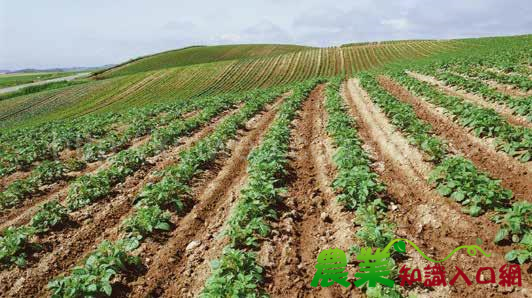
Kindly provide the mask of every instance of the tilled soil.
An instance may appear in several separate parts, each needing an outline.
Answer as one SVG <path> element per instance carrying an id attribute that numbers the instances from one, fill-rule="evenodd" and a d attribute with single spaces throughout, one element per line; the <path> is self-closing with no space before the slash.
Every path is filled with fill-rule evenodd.
<path id="1" fill-rule="evenodd" d="M 421 153 L 409 144 L 405 137 L 392 126 L 378 107 L 374 105 L 368 95 L 361 89 L 356 80 L 350 80 L 344 90 L 344 96 L 350 108 L 350 111 L 357 121 L 361 138 L 377 160 L 382 162 L 382 166 L 375 169 L 387 187 L 387 191 L 400 205 L 397 209 L 389 212 L 390 219 L 397 224 L 396 236 L 413 241 L 421 250 L 434 259 L 442 259 L 458 246 L 476 244 L 478 238 L 482 240 L 481 247 L 493 256 L 486 258 L 478 254 L 474 257 L 467 255 L 465 251 L 458 252 L 442 264 L 446 269 L 448 281 L 457 273 L 453 266 L 459 266 L 474 283 L 467 287 L 462 281 L 452 286 L 432 288 L 414 288 L 409 290 L 422 296 L 439 297 L 486 297 L 505 293 L 519 297 L 525 295 L 527 286 L 531 284 L 530 277 L 524 277 L 523 288 L 509 288 L 476 284 L 474 279 L 477 270 L 481 267 L 491 266 L 497 270 L 505 263 L 504 256 L 512 247 L 495 245 L 492 240 L 499 228 L 485 216 L 475 218 L 462 213 L 459 205 L 435 193 L 425 181 L 432 165 L 424 161 Z M 408 260 L 399 262 L 399 268 L 403 265 L 421 270 L 430 264 L 415 251 L 408 246 L 407 251 Z M 522 271 L 527 272 L 527 265 Z"/>
<path id="2" fill-rule="evenodd" d="M 520 200 L 532 198 L 532 162 L 522 163 L 502 152 L 495 150 L 494 146 L 487 141 L 477 137 L 442 113 L 437 107 L 418 97 L 414 96 L 407 90 L 389 78 L 381 77 L 378 79 L 384 88 L 399 100 L 411 104 L 419 118 L 431 124 L 436 134 L 448 141 L 452 149 L 471 160 L 479 169 L 488 173 L 491 177 L 502 180 L 502 185 L 507 188 L 513 191 L 515 197 Z"/>
<path id="3" fill-rule="evenodd" d="M 115 152 L 106 154 L 105 159 L 89 163 L 83 170 L 68 173 L 64 179 L 42 187 L 37 195 L 31 197 L 23 201 L 21 205 L 4 211 L 0 213 L 0 230 L 13 225 L 20 225 L 28 223 L 39 207 L 41 205 L 54 199 L 59 199 L 60 201 L 66 197 L 66 193 L 70 182 L 83 175 L 91 174 L 104 169 L 110 165 L 108 158 L 117 153 Z M 123 149 L 132 148 L 136 148 L 145 144 L 150 140 L 151 135 L 147 135 L 135 138 Z M 17 172 L 11 175 L 16 176 L 18 180 L 28 176 L 31 172 Z M 199 109 L 185 114 L 180 118 L 187 119 L 194 116 L 199 113 Z M 80 150 L 70 150 L 69 156 L 81 157 Z M 9 176 L 4 179 L 11 179 L 11 176 Z"/>
<path id="4" fill-rule="evenodd" d="M 33 257 L 34 261 L 25 269 L 14 267 L 10 270 L 0 273 L 0 279 L 1 291 L 6 292 L 9 288 L 8 296 L 19 296 L 44 295 L 44 287 L 50 279 L 66 271 L 73 265 L 81 260 L 88 253 L 94 250 L 103 239 L 114 240 L 118 238 L 119 232 L 118 226 L 121 221 L 132 212 L 131 207 L 137 193 L 149 182 L 156 182 L 159 178 L 154 173 L 177 161 L 179 152 L 190 147 L 196 142 L 214 130 L 218 123 L 238 110 L 240 104 L 237 108 L 225 112 L 216 117 L 208 124 L 190 136 L 183 137 L 179 145 L 150 159 L 148 164 L 131 176 L 127 178 L 125 182 L 114 187 L 112 195 L 107 198 L 71 214 L 71 221 L 69 225 L 61 230 L 48 233 L 38 237 L 36 241 L 44 245 L 44 250 Z"/>
<path id="5" fill-rule="evenodd" d="M 140 251 L 140 256 L 147 261 L 148 271 L 128 286 L 133 290 L 128 294 L 132 297 L 161 296 L 172 297 L 195 297 L 200 293 L 206 280 L 210 274 L 210 261 L 218 256 L 227 242 L 221 236 L 223 226 L 238 195 L 239 191 L 246 179 L 247 154 L 257 145 L 276 115 L 281 98 L 274 105 L 269 107 L 266 111 L 252 118 L 246 125 L 246 129 L 240 131 L 236 141 L 231 141 L 228 152 L 221 154 L 193 184 L 193 197 L 194 205 L 190 211 L 175 222 L 176 228 L 170 235 L 169 239 L 165 242 L 160 243 L 150 242 Z"/>
<path id="6" fill-rule="evenodd" d="M 490 102 L 477 95 L 469 93 L 463 90 L 460 90 L 454 87 L 447 86 L 442 82 L 433 77 L 428 76 L 413 72 L 408 72 L 409 75 L 421 81 L 429 83 L 445 93 L 449 95 L 460 97 L 469 102 L 484 108 L 491 109 L 495 110 L 498 113 L 504 118 L 512 125 L 521 126 L 525 127 L 532 128 L 532 124 L 523 116 L 515 115 L 512 110 L 508 107 L 498 103 Z"/>
<path id="7" fill-rule="evenodd" d="M 273 239 L 263 244 L 260 254 L 261 263 L 266 268 L 266 290 L 273 297 L 337 297 L 345 295 L 361 295 L 360 291 L 352 286 L 347 289 L 339 286 L 332 286 L 328 288 L 312 288 L 310 283 L 316 271 L 314 267 L 319 253 L 323 249 L 336 247 L 347 251 L 353 244 L 354 227 L 352 223 L 352 215 L 341 210 L 340 205 L 335 202 L 333 190 L 329 187 L 334 176 L 334 168 L 331 163 L 332 147 L 325 131 L 326 122 L 324 108 L 324 85 L 319 85 L 309 96 L 302 109 L 301 115 L 295 122 L 290 145 L 290 158 L 285 205 L 281 207 L 280 220 L 273 225 Z"/>

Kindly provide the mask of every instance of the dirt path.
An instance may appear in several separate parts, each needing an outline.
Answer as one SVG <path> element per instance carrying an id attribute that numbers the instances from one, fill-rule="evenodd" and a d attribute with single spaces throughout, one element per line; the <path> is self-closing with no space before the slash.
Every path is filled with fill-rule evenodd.
<path id="1" fill-rule="evenodd" d="M 14 268 L 11 270 L 0 273 L 0 285 L 12 287 L 9 293 L 25 296 L 34 295 L 40 291 L 39 297 L 45 294 L 45 284 L 52 278 L 67 270 L 81 259 L 88 253 L 94 250 L 101 241 L 105 239 L 115 240 L 119 233 L 118 224 L 132 212 L 131 205 L 137 194 L 146 183 L 157 181 L 161 177 L 154 177 L 154 173 L 177 161 L 179 152 L 190 147 L 199 140 L 213 131 L 222 120 L 236 112 L 238 108 L 225 112 L 216 117 L 207 125 L 189 137 L 185 137 L 181 140 L 181 144 L 150 159 L 148 164 L 114 188 L 111 196 L 76 212 L 71 215 L 72 223 L 60 231 L 48 233 L 37 239 L 39 243 L 44 243 L 45 250 L 35 256 L 36 262 L 25 269 Z"/>
<path id="2" fill-rule="evenodd" d="M 498 92 L 511 96 L 518 97 L 522 97 L 531 96 L 532 94 L 532 90 L 526 91 L 521 90 L 517 87 L 511 85 L 503 84 L 497 82 L 492 80 L 482 80 L 491 87 L 496 89 Z"/>
<path id="3" fill-rule="evenodd" d="M 194 206 L 191 211 L 176 221 L 176 229 L 172 232 L 168 241 L 161 243 L 151 242 L 144 247 L 140 255 L 146 262 L 148 269 L 145 275 L 128 285 L 131 290 L 130 297 L 146 297 L 147 295 L 177 297 L 197 296 L 202 289 L 204 283 L 210 273 L 210 261 L 218 256 L 225 245 L 227 240 L 219 237 L 224 224 L 246 178 L 247 156 L 253 147 L 257 145 L 274 118 L 282 99 L 278 99 L 275 104 L 268 106 L 265 111 L 252 118 L 246 125 L 246 129 L 240 132 L 235 141 L 230 141 L 228 153 L 222 153 L 203 175 L 194 182 L 193 191 Z M 199 241 L 199 246 L 189 250 L 185 248 L 193 241 Z"/>
<path id="4" fill-rule="evenodd" d="M 388 78 L 380 77 L 379 80 L 383 87 L 386 89 L 399 100 L 411 104 L 419 118 L 427 122 L 432 124 L 435 133 L 447 140 L 452 150 L 465 156 L 473 162 L 477 167 L 483 171 L 488 172 L 491 177 L 502 180 L 502 185 L 507 188 L 513 191 L 516 199 L 532 199 L 532 163 L 522 163 L 502 152 L 495 150 L 494 146 L 485 140 L 476 137 L 458 124 L 454 122 L 439 109 L 426 101 L 414 96 L 400 85 Z"/>
<path id="5" fill-rule="evenodd" d="M 91 74 L 87 72 L 83 72 L 85 73 L 80 73 L 70 76 L 62 77 L 46 80 L 31 83 L 20 85 L 4 88 L 0 89 L 0 94 L 12 92 L 17 91 L 23 88 L 51 83 L 53 82 L 66 81 L 71 81 L 78 78 L 82 78 L 87 76 Z"/>
<path id="6" fill-rule="evenodd" d="M 393 128 L 386 117 L 361 88 L 356 80 L 350 80 L 343 94 L 350 108 L 350 112 L 357 120 L 360 135 L 364 143 L 382 165 L 376 169 L 381 179 L 387 186 L 387 191 L 400 205 L 398 209 L 389 213 L 393 222 L 397 223 L 396 235 L 413 241 L 431 258 L 442 259 L 457 246 L 475 244 L 478 238 L 483 240 L 482 249 L 493 254 L 490 258 L 468 256 L 465 251 L 458 252 L 448 261 L 442 263 L 446 268 L 448 281 L 456 272 L 453 266 L 458 265 L 474 281 L 474 275 L 479 267 L 490 266 L 498 269 L 505 263 L 504 254 L 512 248 L 495 246 L 492 241 L 498 227 L 490 221 L 488 216 L 474 218 L 462 213 L 459 205 L 435 193 L 425 181 L 432 165 L 424 161 L 420 151 L 408 144 L 407 140 Z M 464 283 L 460 282 L 451 287 L 438 287 L 427 293 L 425 289 L 414 288 L 411 291 L 438 297 L 487 297 L 492 295 L 494 291 L 512 291 L 516 295 L 522 295 L 520 291 L 530 285 L 530 277 L 526 277 L 522 288 L 511 290 L 475 284 L 466 287 Z M 411 268 L 421 269 L 430 264 L 408 246 L 408 259 L 399 265 L 406 264 Z"/>
<path id="7" fill-rule="evenodd" d="M 279 222 L 273 224 L 273 240 L 263 244 L 259 255 L 262 264 L 266 270 L 266 290 L 273 297 L 336 297 L 348 294 L 354 295 L 361 292 L 351 286 L 348 290 L 339 286 L 332 286 L 328 288 L 312 288 L 310 283 L 315 273 L 314 265 L 320 250 L 335 247 L 347 250 L 353 245 L 354 227 L 352 223 L 352 215 L 342 211 L 340 205 L 336 203 L 333 192 L 329 186 L 334 176 L 334 168 L 331 164 L 332 147 L 325 132 L 326 121 L 324 107 L 324 85 L 319 85 L 309 96 L 308 100 L 304 103 L 300 117 L 296 120 L 291 139 L 289 171 L 286 197 Z"/>
<path id="8" fill-rule="evenodd" d="M 447 94 L 452 96 L 456 96 L 462 98 L 467 101 L 481 107 L 494 110 L 498 113 L 512 125 L 521 126 L 525 127 L 532 128 L 532 123 L 529 122 L 524 116 L 514 115 L 512 109 L 501 104 L 487 101 L 480 96 L 466 92 L 466 91 L 457 89 L 454 87 L 447 86 L 442 82 L 432 77 L 413 72 L 406 72 L 411 76 L 421 81 L 426 82 L 434 86 L 441 91 Z"/>

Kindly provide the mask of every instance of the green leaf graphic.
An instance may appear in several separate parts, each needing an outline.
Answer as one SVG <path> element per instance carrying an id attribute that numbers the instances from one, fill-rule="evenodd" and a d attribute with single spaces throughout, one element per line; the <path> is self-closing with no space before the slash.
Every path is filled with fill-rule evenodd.
<path id="1" fill-rule="evenodd" d="M 395 243 L 394 244 L 394 248 L 397 252 L 401 253 L 405 253 L 406 251 L 406 245 L 404 241 L 399 241 Z"/>

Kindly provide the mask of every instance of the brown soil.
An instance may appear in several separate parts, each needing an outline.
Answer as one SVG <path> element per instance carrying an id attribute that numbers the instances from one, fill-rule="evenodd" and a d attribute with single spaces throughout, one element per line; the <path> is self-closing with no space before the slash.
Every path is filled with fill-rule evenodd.
<path id="1" fill-rule="evenodd" d="M 495 110 L 498 113 L 504 118 L 512 125 L 521 126 L 525 127 L 532 128 L 532 124 L 524 117 L 518 115 L 514 115 L 512 109 L 509 108 L 501 104 L 490 102 L 477 95 L 466 92 L 466 91 L 455 88 L 456 87 L 447 86 L 442 82 L 432 77 L 412 72 L 408 72 L 409 75 L 421 81 L 429 83 L 449 95 L 460 97 L 469 102 L 484 108 L 491 109 Z"/>
<path id="2" fill-rule="evenodd" d="M 193 196 L 194 205 L 191 211 L 175 221 L 176 228 L 171 234 L 167 242 L 157 243 L 153 241 L 145 245 L 141 250 L 140 255 L 149 269 L 146 274 L 127 286 L 133 290 L 128 294 L 133 297 L 159 296 L 178 297 L 194 297 L 198 295 L 210 273 L 210 261 L 216 258 L 227 243 L 227 239 L 220 238 L 223 226 L 246 178 L 247 155 L 256 146 L 274 118 L 281 99 L 273 105 L 268 107 L 266 111 L 254 117 L 246 124 L 246 128 L 238 134 L 237 141 L 230 141 L 227 153 L 221 154 L 211 166 L 197 179 L 193 183 Z M 200 245 L 193 249 L 185 250 L 192 241 L 200 241 Z"/>
<path id="3" fill-rule="evenodd" d="M 31 172 L 29 171 L 17 171 L 13 173 L 0 178 L 0 191 L 4 191 L 7 186 L 17 180 L 25 179 L 29 176 Z"/>
<path id="4" fill-rule="evenodd" d="M 494 88 L 499 92 L 510 96 L 521 97 L 531 96 L 532 94 L 532 90 L 526 91 L 524 91 L 514 86 L 505 84 L 502 84 L 495 81 L 489 80 L 488 80 L 483 81 L 489 85 L 489 86 Z"/>
<path id="5" fill-rule="evenodd" d="M 86 168 L 81 171 L 68 173 L 67 178 L 49 185 L 42 187 L 37 195 L 23 201 L 21 205 L 10 209 L 4 210 L 0 215 L 0 230 L 1 230 L 9 226 L 26 224 L 36 212 L 39 206 L 54 199 L 58 199 L 66 197 L 67 189 L 68 191 L 69 182 L 80 176 L 95 172 L 103 167 L 105 163 L 102 161 L 92 163 L 88 164 Z"/>
<path id="6" fill-rule="evenodd" d="M 530 276 L 524 277 L 522 288 L 505 288 L 497 286 L 481 285 L 475 283 L 474 275 L 479 267 L 491 266 L 496 270 L 506 263 L 503 257 L 511 248 L 494 245 L 492 240 L 497 230 L 497 226 L 489 220 L 488 216 L 474 218 L 462 213 L 459 205 L 436 194 L 425 182 L 426 176 L 432 165 L 424 161 L 418 150 L 408 144 L 407 140 L 390 124 L 383 113 L 372 102 L 368 95 L 359 86 L 357 81 L 351 79 L 343 91 L 350 111 L 357 120 L 360 135 L 365 144 L 378 160 L 384 164 L 376 169 L 382 180 L 387 186 L 387 192 L 401 205 L 394 211 L 389 212 L 392 221 L 397 224 L 396 236 L 403 238 L 407 238 L 415 243 L 431 258 L 442 259 L 457 246 L 475 244 L 478 238 L 483 240 L 482 248 L 493 255 L 489 258 L 480 256 L 472 257 L 467 255 L 465 251 L 458 252 L 449 260 L 442 263 L 446 269 L 448 281 L 456 274 L 456 264 L 473 280 L 473 285 L 467 286 L 461 281 L 451 287 L 440 287 L 430 290 L 424 287 L 409 289 L 410 293 L 415 292 L 424 296 L 437 297 L 489 297 L 503 293 L 511 293 L 510 296 L 524 296 L 530 284 Z M 422 269 L 430 263 L 420 257 L 410 246 L 407 250 L 408 259 L 400 262 L 399 268 L 405 264 L 409 267 Z M 529 266 L 524 266 L 523 272 L 527 272 Z"/>
<path id="7" fill-rule="evenodd" d="M 81 171 L 73 172 L 68 173 L 65 179 L 42 187 L 39 193 L 31 198 L 27 199 L 18 207 L 13 208 L 0 212 L 0 230 L 13 225 L 19 225 L 27 223 L 35 213 L 40 205 L 54 199 L 64 200 L 70 181 L 75 180 L 75 178 L 102 170 L 110 166 L 109 159 L 118 152 L 111 152 L 104 156 L 102 160 L 94 162 L 88 164 L 86 168 Z M 151 135 L 146 135 L 132 139 L 124 150 L 128 148 L 136 148 L 145 144 L 151 139 Z M 196 116 L 201 110 L 196 110 L 184 114 L 181 118 L 186 119 Z M 78 158 L 82 156 L 75 150 L 64 150 L 71 152 L 69 155 L 77 155 Z M 14 174 L 21 174 L 24 172 L 18 172 Z M 23 174 L 29 175 L 30 171 Z M 226 115 L 224 113 L 220 115 Z"/>
<path id="8" fill-rule="evenodd" d="M 44 244 L 45 249 L 32 257 L 37 261 L 25 269 L 16 268 L 0 273 L 0 285 L 10 288 L 8 294 L 15 296 L 30 296 L 39 293 L 38 297 L 44 295 L 46 283 L 52 278 L 67 271 L 71 267 L 96 248 L 99 243 L 105 239 L 114 240 L 119 236 L 119 223 L 132 212 L 131 204 L 143 186 L 150 182 L 155 182 L 160 178 L 153 174 L 178 161 L 179 152 L 190 147 L 196 142 L 207 135 L 226 117 L 236 112 L 238 108 L 220 114 L 207 125 L 189 137 L 184 137 L 181 144 L 150 159 L 148 164 L 132 176 L 128 177 L 124 183 L 115 186 L 112 196 L 71 214 L 71 223 L 62 230 L 48 233 L 34 240 L 39 243 Z M 0 288 L 4 293 L 8 288 Z"/>
<path id="9" fill-rule="evenodd" d="M 379 80 L 383 87 L 398 99 L 412 105 L 418 117 L 423 120 L 432 124 L 435 133 L 447 140 L 452 150 L 470 159 L 477 167 L 483 171 L 488 172 L 491 177 L 502 180 L 502 185 L 507 188 L 513 191 L 516 198 L 521 200 L 532 198 L 532 163 L 522 163 L 504 153 L 495 150 L 493 146 L 469 133 L 466 129 L 454 122 L 431 104 L 413 95 L 401 86 L 388 78 L 380 77 Z"/>
<path id="10" fill-rule="evenodd" d="M 290 159 L 286 199 L 280 215 L 280 221 L 273 225 L 273 240 L 263 244 L 260 254 L 260 260 L 266 271 L 266 290 L 273 297 L 335 297 L 345 295 L 359 296 L 361 292 L 352 286 L 346 289 L 337 285 L 326 288 L 314 288 L 309 285 L 315 272 L 314 264 L 321 249 L 336 247 L 347 251 L 353 244 L 354 227 L 352 223 L 352 215 L 342 211 L 340 206 L 334 201 L 334 193 L 329 186 L 334 176 L 334 168 L 331 164 L 332 148 L 324 129 L 326 122 L 324 110 L 324 85 L 319 85 L 309 96 L 303 106 L 301 116 L 295 122 L 290 145 Z"/>

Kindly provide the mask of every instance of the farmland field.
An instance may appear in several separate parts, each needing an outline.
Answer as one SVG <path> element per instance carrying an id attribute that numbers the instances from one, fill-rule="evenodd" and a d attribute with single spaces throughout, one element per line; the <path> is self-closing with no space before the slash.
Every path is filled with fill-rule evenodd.
<path id="1" fill-rule="evenodd" d="M 13 86 L 35 82 L 40 81 L 68 76 L 75 74 L 71 72 L 44 72 L 40 73 L 22 73 L 4 74 L 0 74 L 0 88 L 10 87 Z"/>
<path id="2" fill-rule="evenodd" d="M 85 296 L 142 297 L 328 297 L 485 297 L 498 296 L 527 297 L 532 287 L 532 61 L 532 35 L 454 40 L 421 40 L 351 44 L 328 48 L 276 45 L 194 47 L 143 57 L 96 74 L 83 84 L 1 100 L 0 104 L 0 297 L 74 297 Z M 452 286 L 424 287 L 422 283 L 402 287 L 397 273 L 401 267 L 424 268 L 431 264 L 409 245 L 404 252 L 393 251 L 385 267 L 391 270 L 395 286 L 354 287 L 357 256 L 364 248 L 383 248 L 395 238 L 408 239 L 432 259 L 441 260 L 460 245 L 477 245 L 492 256 L 472 255 L 464 248 L 442 263 L 449 278 L 458 273 L 457 264 L 472 279 L 472 286 L 460 280 Z M 340 248 L 348 253 L 349 286 L 311 287 L 318 253 L 325 248 Z M 497 284 L 480 284 L 474 274 L 479 267 L 501 268 L 504 264 L 521 266 L 522 286 L 508 287 Z"/>

